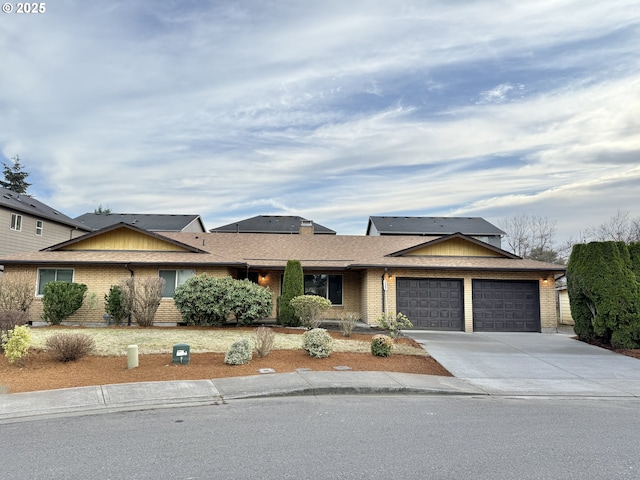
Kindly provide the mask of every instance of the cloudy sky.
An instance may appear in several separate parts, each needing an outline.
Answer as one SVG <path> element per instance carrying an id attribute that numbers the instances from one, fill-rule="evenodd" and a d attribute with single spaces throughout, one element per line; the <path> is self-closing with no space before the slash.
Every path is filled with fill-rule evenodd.
<path id="1" fill-rule="evenodd" d="M 171 0 L 99 0 L 93 1 L 49 0 L 44 13 L 17 14 L 0 12 L 0 162 L 19 155 L 32 183 L 31 195 L 73 217 L 102 206 L 119 213 L 200 213 L 208 229 L 259 214 L 301 215 L 344 234 L 364 234 L 369 215 L 482 216 L 493 222 L 520 213 L 541 215 L 557 221 L 558 237 L 578 236 L 581 229 L 604 222 L 620 209 L 640 217 L 640 5 L 638 0 L 435 1 Z"/>

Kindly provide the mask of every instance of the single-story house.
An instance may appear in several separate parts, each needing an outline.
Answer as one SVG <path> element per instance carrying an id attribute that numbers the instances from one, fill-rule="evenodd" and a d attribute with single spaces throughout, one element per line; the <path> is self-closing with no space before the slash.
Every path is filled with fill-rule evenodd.
<path id="1" fill-rule="evenodd" d="M 274 300 L 274 318 L 276 300 L 281 291 L 281 279 L 288 260 L 300 260 L 305 274 L 305 291 L 329 298 L 334 303 L 326 318 L 338 318 L 343 312 L 357 312 L 363 321 L 374 325 L 382 312 L 401 312 L 407 315 L 417 329 L 472 331 L 502 331 L 537 332 L 554 330 L 557 325 L 554 276 L 564 273 L 566 266 L 523 259 L 492 245 L 461 233 L 439 236 L 403 236 L 285 235 L 237 233 L 150 232 L 122 222 L 39 251 L 0 258 L 7 273 L 25 271 L 33 273 L 35 301 L 29 316 L 36 321 L 42 312 L 41 296 L 45 282 L 58 279 L 83 283 L 102 300 L 111 287 L 127 276 L 160 276 L 166 280 L 165 293 L 156 317 L 157 323 L 173 324 L 182 321 L 172 298 L 175 287 L 191 276 L 202 273 L 251 279 L 271 290 Z M 84 307 L 69 320 L 78 321 L 96 321 L 102 318 L 102 310 L 93 313 Z"/>

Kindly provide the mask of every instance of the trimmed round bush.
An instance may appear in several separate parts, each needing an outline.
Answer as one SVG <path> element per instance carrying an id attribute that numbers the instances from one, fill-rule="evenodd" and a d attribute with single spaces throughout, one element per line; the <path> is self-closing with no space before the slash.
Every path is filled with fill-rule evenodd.
<path id="1" fill-rule="evenodd" d="M 239 365 L 249 363 L 252 359 L 252 346 L 250 340 L 245 338 L 235 342 L 231 345 L 230 349 L 226 352 L 224 362 L 231 365 Z"/>
<path id="2" fill-rule="evenodd" d="M 382 357 L 390 357 L 393 346 L 393 339 L 386 335 L 378 334 L 373 337 L 371 343 L 371 351 L 372 355 Z"/>
<path id="3" fill-rule="evenodd" d="M 302 348 L 311 356 L 315 358 L 324 358 L 329 356 L 333 350 L 333 339 L 325 329 L 315 328 L 316 329 L 309 330 L 303 334 L 302 343 Z"/>

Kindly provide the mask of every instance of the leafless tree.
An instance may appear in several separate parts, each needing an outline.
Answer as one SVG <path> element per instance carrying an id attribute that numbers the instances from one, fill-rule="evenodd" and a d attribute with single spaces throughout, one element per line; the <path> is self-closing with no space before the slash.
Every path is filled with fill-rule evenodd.
<path id="1" fill-rule="evenodd" d="M 161 302 L 165 280 L 159 277 L 129 277 L 120 282 L 123 297 L 123 301 L 127 309 L 135 320 L 140 326 L 152 326 L 155 319 L 155 314 Z"/>
<path id="2" fill-rule="evenodd" d="M 505 239 L 506 243 L 506 249 L 519 256 L 525 258 L 534 258 L 549 261 L 557 257 L 557 252 L 554 251 L 553 245 L 556 233 L 556 221 L 540 215 L 518 214 L 513 216 L 504 218 L 499 224 L 506 233 Z"/>
<path id="3" fill-rule="evenodd" d="M 628 243 L 640 241 L 640 217 L 630 218 L 630 211 L 618 210 L 615 214 L 606 221 L 599 225 L 586 230 L 586 235 L 589 240 L 594 241 L 619 241 Z"/>

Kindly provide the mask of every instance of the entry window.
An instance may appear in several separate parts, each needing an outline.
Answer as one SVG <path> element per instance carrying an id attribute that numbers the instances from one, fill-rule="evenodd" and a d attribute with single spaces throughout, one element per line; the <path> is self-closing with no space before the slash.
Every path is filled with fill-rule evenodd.
<path id="1" fill-rule="evenodd" d="M 36 223 L 36 227 L 35 234 L 38 236 L 42 236 L 43 230 L 43 221 L 41 220 L 37 220 Z"/>
<path id="2" fill-rule="evenodd" d="M 342 305 L 342 275 L 314 274 L 304 276 L 304 293 L 307 295 L 317 295 L 329 299 L 333 305 Z"/>
<path id="3" fill-rule="evenodd" d="M 44 288 L 47 283 L 55 281 L 59 281 L 71 283 L 73 282 L 74 273 L 74 269 L 39 269 L 38 274 L 38 286 L 37 295 L 44 295 Z"/>
<path id="4" fill-rule="evenodd" d="M 10 229 L 16 231 L 21 231 L 22 219 L 22 215 L 11 213 L 11 218 Z"/>
<path id="5" fill-rule="evenodd" d="M 162 296 L 168 298 L 173 298 L 177 287 L 181 285 L 187 280 L 195 275 L 195 270 L 188 269 L 190 270 L 159 270 L 159 276 L 165 280 L 165 283 Z"/>

